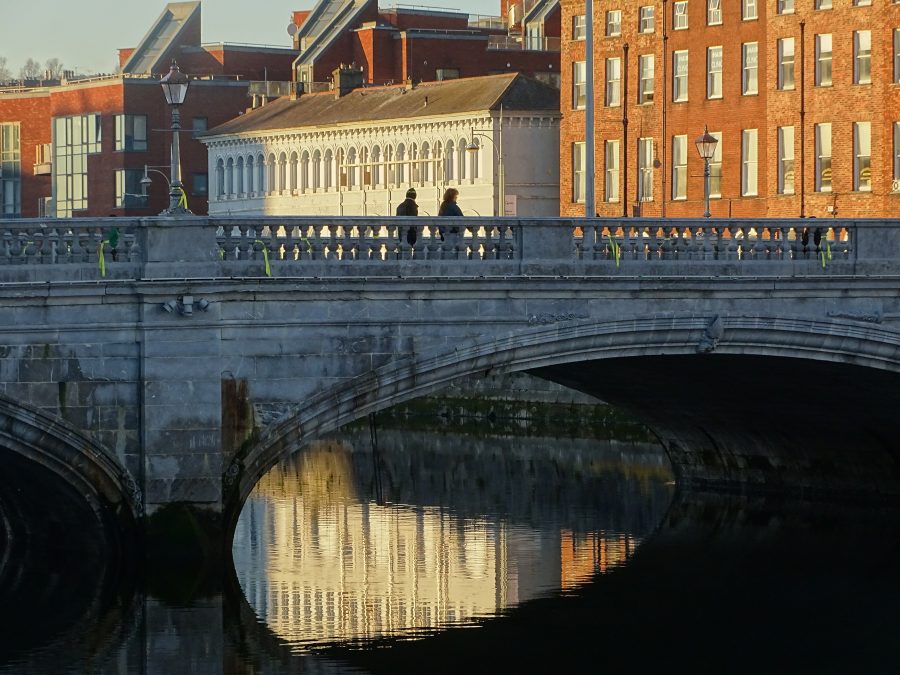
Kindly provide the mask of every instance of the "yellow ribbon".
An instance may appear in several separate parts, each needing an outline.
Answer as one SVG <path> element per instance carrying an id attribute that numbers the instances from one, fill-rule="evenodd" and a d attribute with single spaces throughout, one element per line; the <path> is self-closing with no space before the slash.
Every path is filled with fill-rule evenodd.
<path id="1" fill-rule="evenodd" d="M 181 196 L 178 205 L 188 211 L 188 206 L 187 202 L 186 193 L 182 186 L 181 191 Z"/>
<path id="2" fill-rule="evenodd" d="M 268 278 L 272 276 L 270 264 L 269 259 L 268 250 L 265 244 L 262 240 L 255 240 L 255 243 L 262 244 L 262 251 L 264 259 L 264 265 L 265 273 Z"/>
<path id="3" fill-rule="evenodd" d="M 612 250 L 616 265 L 617 269 L 620 267 L 621 251 L 620 247 L 616 241 L 614 236 L 610 235 L 610 241 Z"/>
<path id="4" fill-rule="evenodd" d="M 102 240 L 99 244 L 98 253 L 98 264 L 101 276 L 105 278 L 106 274 L 106 267 L 104 251 L 105 246 L 108 242 L 106 240 Z"/>

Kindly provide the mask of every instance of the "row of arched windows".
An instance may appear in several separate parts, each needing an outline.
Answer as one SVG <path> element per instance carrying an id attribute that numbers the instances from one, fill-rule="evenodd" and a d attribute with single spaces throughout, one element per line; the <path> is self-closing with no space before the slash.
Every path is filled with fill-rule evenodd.
<path id="1" fill-rule="evenodd" d="M 459 141 L 449 140 L 444 143 L 405 143 L 336 149 L 287 151 L 243 155 L 218 159 L 216 165 L 216 198 L 291 191 L 302 193 L 362 188 L 396 188 L 454 181 L 474 181 L 481 177 L 482 152 L 467 151 L 469 141 L 462 137 Z"/>

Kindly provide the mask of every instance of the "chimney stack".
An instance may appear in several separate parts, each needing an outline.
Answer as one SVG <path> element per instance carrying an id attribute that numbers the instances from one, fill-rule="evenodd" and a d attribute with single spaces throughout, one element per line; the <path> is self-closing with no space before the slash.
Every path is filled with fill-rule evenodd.
<path id="1" fill-rule="evenodd" d="M 358 66 L 354 63 L 348 66 L 343 64 L 333 72 L 335 98 L 341 98 L 355 89 L 363 87 L 363 75 L 364 71 L 362 66 Z"/>

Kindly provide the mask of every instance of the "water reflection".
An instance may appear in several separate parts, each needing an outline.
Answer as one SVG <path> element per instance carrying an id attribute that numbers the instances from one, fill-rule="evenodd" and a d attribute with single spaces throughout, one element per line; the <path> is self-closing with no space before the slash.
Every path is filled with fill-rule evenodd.
<path id="1" fill-rule="evenodd" d="M 266 476 L 250 498 L 238 525 L 234 547 L 236 572 L 247 599 L 267 626 L 298 650 L 344 641 L 358 642 L 386 636 L 419 637 L 449 625 L 468 623 L 550 593 L 575 589 L 594 576 L 624 564 L 665 513 L 671 492 L 667 461 L 653 445 L 628 444 L 629 460 L 621 461 L 624 446 L 573 439 L 567 441 L 517 438 L 478 440 L 466 435 L 383 431 L 376 469 L 368 434 L 358 433 L 314 445 Z M 376 484 L 383 484 L 387 504 L 375 503 Z"/>

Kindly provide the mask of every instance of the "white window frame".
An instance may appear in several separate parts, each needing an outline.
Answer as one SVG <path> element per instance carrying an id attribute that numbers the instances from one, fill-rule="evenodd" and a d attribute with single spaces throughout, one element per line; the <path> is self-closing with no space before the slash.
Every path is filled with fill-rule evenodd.
<path id="1" fill-rule="evenodd" d="M 816 34 L 815 39 L 815 86 L 822 87 L 830 87 L 833 83 L 833 35 L 829 33 L 827 34 Z M 825 66 L 827 63 L 827 75 Z M 827 43 L 827 51 L 825 47 Z"/>
<path id="2" fill-rule="evenodd" d="M 791 195 L 795 194 L 795 182 L 794 142 L 795 136 L 793 126 L 777 127 L 777 147 L 778 157 L 777 178 L 778 182 L 777 189 L 778 194 Z"/>
<path id="3" fill-rule="evenodd" d="M 832 123 L 821 123 L 815 125 L 815 188 L 815 192 L 826 193 L 832 192 L 832 155 L 833 151 L 832 142 Z"/>
<path id="4" fill-rule="evenodd" d="M 853 49 L 854 63 L 854 84 L 871 84 L 872 80 L 871 65 L 872 39 L 870 30 L 854 31 Z M 868 44 L 868 50 L 863 49 L 864 44 Z M 866 64 L 864 68 L 862 64 Z"/>
<path id="5" fill-rule="evenodd" d="M 758 20 L 758 0 L 742 0 L 742 20 L 746 21 L 751 20 Z"/>
<path id="6" fill-rule="evenodd" d="M 649 104 L 653 103 L 654 97 L 655 59 L 654 54 L 645 54 L 639 56 L 638 66 L 639 64 L 638 97 L 638 104 Z M 649 83 L 649 87 L 645 87 L 645 83 Z"/>
<path id="7" fill-rule="evenodd" d="M 741 163 L 742 167 L 741 176 L 741 195 L 745 197 L 753 197 L 758 196 L 758 129 L 743 129 L 741 139 Z"/>
<path id="8" fill-rule="evenodd" d="M 652 202 L 653 198 L 654 168 L 653 164 L 654 160 L 654 149 L 653 145 L 654 139 L 651 137 L 643 137 L 638 139 L 638 202 Z"/>
<path id="9" fill-rule="evenodd" d="M 605 105 L 608 107 L 619 107 L 622 103 L 622 91 L 621 80 L 622 76 L 621 57 L 612 57 L 605 60 Z"/>
<path id="10" fill-rule="evenodd" d="M 572 41 L 582 41 L 586 39 L 586 17 L 584 14 L 572 15 Z"/>
<path id="11" fill-rule="evenodd" d="M 722 25 L 723 23 L 722 0 L 708 0 L 707 7 L 707 26 Z"/>
<path id="12" fill-rule="evenodd" d="M 707 99 L 719 99 L 723 98 L 723 61 L 724 57 L 723 46 L 719 45 L 715 45 L 707 48 Z M 714 58 L 713 60 L 714 49 L 718 56 L 718 70 L 713 69 Z"/>
<path id="13" fill-rule="evenodd" d="M 621 35 L 622 15 L 622 10 L 608 10 L 606 13 L 606 37 L 613 37 Z"/>
<path id="14" fill-rule="evenodd" d="M 776 10 L 778 15 L 793 14 L 795 11 L 795 0 L 776 0 Z"/>
<path id="15" fill-rule="evenodd" d="M 584 203 L 586 199 L 586 145 L 584 141 L 572 142 L 572 199 L 573 203 Z"/>
<path id="16" fill-rule="evenodd" d="M 652 5 L 647 5 L 639 7 L 639 21 L 638 32 L 642 34 L 650 34 L 655 32 L 655 7 Z"/>
<path id="17" fill-rule="evenodd" d="M 586 61 L 575 61 L 572 65 L 572 110 L 579 110 L 585 109 L 586 105 L 587 90 L 586 75 Z"/>
<path id="18" fill-rule="evenodd" d="M 710 161 L 710 199 L 721 199 L 722 165 L 723 151 L 722 132 L 709 131 L 710 135 L 717 139 L 717 144 L 716 144 L 713 156 Z"/>
<path id="19" fill-rule="evenodd" d="M 688 101 L 689 93 L 688 89 L 689 73 L 689 54 L 688 50 L 678 50 L 673 52 L 672 67 L 672 98 L 673 102 L 684 102 Z M 683 58 L 683 74 L 679 74 L 679 69 Z"/>
<path id="20" fill-rule="evenodd" d="M 673 4 L 673 30 L 686 30 L 689 28 L 688 15 L 688 0 L 676 0 Z"/>
<path id="21" fill-rule="evenodd" d="M 777 54 L 778 62 L 777 85 L 778 89 L 784 91 L 795 89 L 795 39 L 791 37 L 777 39 Z"/>
<path id="22" fill-rule="evenodd" d="M 892 77 L 893 83 L 900 83 L 900 28 L 896 28 L 892 30 L 893 41 L 892 39 L 893 49 L 893 73 Z"/>
<path id="23" fill-rule="evenodd" d="M 858 7 L 872 6 L 872 0 L 853 0 L 853 6 Z"/>
<path id="24" fill-rule="evenodd" d="M 871 121 L 853 122 L 853 187 L 855 192 L 872 192 L 871 152 Z M 868 171 L 868 180 L 863 180 L 863 171 Z"/>
<path id="25" fill-rule="evenodd" d="M 832 0 L 815 0 L 815 10 L 830 10 L 833 8 L 833 4 Z"/>
<path id="26" fill-rule="evenodd" d="M 900 121 L 895 121 L 892 125 L 893 135 L 893 181 L 900 181 Z"/>
<path id="27" fill-rule="evenodd" d="M 672 137 L 672 192 L 671 197 L 673 201 L 682 201 L 687 200 L 688 162 L 688 150 L 687 135 L 677 135 Z"/>
<path id="28" fill-rule="evenodd" d="M 759 87 L 759 57 L 758 42 L 742 43 L 742 95 L 746 96 L 753 95 L 758 95 Z M 750 52 L 752 52 L 755 63 L 752 67 L 748 65 Z M 750 90 L 751 72 L 753 75 L 754 88 Z"/>
<path id="29" fill-rule="evenodd" d="M 604 150 L 604 171 L 605 175 L 604 186 L 604 198 L 607 203 L 618 203 L 620 200 L 619 188 L 620 182 L 620 160 L 619 156 L 620 148 L 620 141 L 617 139 L 605 141 Z"/>

